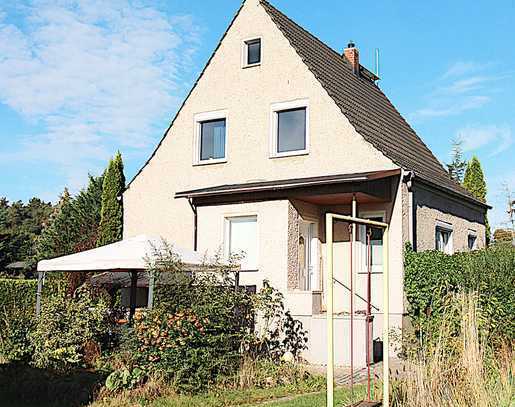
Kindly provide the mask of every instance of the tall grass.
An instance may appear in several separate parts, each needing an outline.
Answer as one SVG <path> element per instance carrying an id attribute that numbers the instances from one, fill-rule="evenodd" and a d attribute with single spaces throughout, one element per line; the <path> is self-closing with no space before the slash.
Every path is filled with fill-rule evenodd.
<path id="1" fill-rule="evenodd" d="M 507 407 L 515 405 L 514 392 L 514 356 L 511 342 L 503 346 L 494 348 L 485 340 L 479 328 L 481 321 L 481 312 L 478 308 L 477 296 L 473 294 L 457 294 L 444 315 L 444 320 L 436 334 L 425 336 L 435 338 L 426 342 L 412 352 L 405 377 L 393 385 L 393 404 L 398 407 Z"/>

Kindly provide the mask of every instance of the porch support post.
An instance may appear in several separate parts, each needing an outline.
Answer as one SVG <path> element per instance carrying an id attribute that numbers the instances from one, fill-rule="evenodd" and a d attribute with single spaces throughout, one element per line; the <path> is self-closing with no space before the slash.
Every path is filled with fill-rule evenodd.
<path id="1" fill-rule="evenodd" d="M 44 272 L 40 271 L 38 271 L 38 280 L 37 284 L 36 301 L 36 315 L 38 318 L 41 312 L 41 302 L 42 290 L 43 286 Z"/>
<path id="2" fill-rule="evenodd" d="M 327 265 L 327 294 L 326 301 L 327 311 L 326 315 L 327 331 L 327 407 L 333 407 L 334 403 L 334 341 L 333 318 L 333 216 L 329 212 L 326 216 L 325 229 L 326 227 Z"/>
<path id="3" fill-rule="evenodd" d="M 131 277 L 130 298 L 130 304 L 129 319 L 129 323 L 132 325 L 135 312 L 136 308 L 137 283 L 138 277 L 138 271 L 131 271 Z"/>
<path id="4" fill-rule="evenodd" d="M 387 226 L 384 231 L 384 248 L 383 246 L 385 260 L 383 268 L 383 407 L 389 407 L 389 260 L 389 227 Z"/>

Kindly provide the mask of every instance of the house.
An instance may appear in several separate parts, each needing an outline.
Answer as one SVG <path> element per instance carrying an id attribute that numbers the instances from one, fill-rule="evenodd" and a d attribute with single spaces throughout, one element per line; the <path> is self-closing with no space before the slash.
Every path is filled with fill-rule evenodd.
<path id="1" fill-rule="evenodd" d="M 307 360 L 323 364 L 326 357 L 324 303 L 325 228 L 324 215 L 327 211 L 343 214 L 358 216 L 389 223 L 391 327 L 402 327 L 405 310 L 403 291 L 403 247 L 410 241 L 416 250 L 438 249 L 448 253 L 485 246 L 485 218 L 487 207 L 450 178 L 440 163 L 379 88 L 376 76 L 359 64 L 359 51 L 351 42 L 342 54 L 333 50 L 264 0 L 245 0 L 236 14 L 201 74 L 152 155 L 129 184 L 124 194 L 124 238 L 145 234 L 161 236 L 180 246 L 213 253 L 221 247 L 225 253 L 244 251 L 240 284 L 259 288 L 265 279 L 284 293 L 287 306 L 310 332 L 310 347 L 306 354 Z M 362 225 L 356 232 L 356 242 L 350 245 L 348 224 L 340 223 L 334 229 L 336 340 L 336 359 L 338 364 L 348 364 L 349 322 L 350 248 L 354 254 L 353 279 L 356 311 L 364 310 L 367 287 L 367 233 Z M 382 234 L 373 229 L 370 234 L 371 266 L 371 299 L 373 314 L 380 315 L 382 307 Z M 364 364 L 365 318 L 358 312 L 355 319 L 356 365 Z M 374 338 L 382 331 L 381 318 L 374 318 Z"/>

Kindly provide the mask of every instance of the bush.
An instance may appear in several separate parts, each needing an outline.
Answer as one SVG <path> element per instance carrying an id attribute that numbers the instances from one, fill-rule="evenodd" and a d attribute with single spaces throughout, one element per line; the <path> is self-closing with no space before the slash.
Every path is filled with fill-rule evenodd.
<path id="1" fill-rule="evenodd" d="M 294 358 L 298 358 L 301 352 L 307 348 L 308 336 L 301 322 L 293 318 L 290 312 L 285 310 L 283 293 L 272 287 L 265 279 L 262 290 L 253 298 L 255 309 L 259 318 L 259 327 L 255 334 L 250 337 L 247 346 L 247 351 L 254 357 L 263 357 L 278 361 L 287 353 L 291 353 Z"/>
<path id="2" fill-rule="evenodd" d="M 408 245 L 405 255 L 405 270 L 404 283 L 409 315 L 419 337 L 438 332 L 446 308 L 450 297 L 459 292 L 469 293 L 473 292 L 478 294 L 479 307 L 483 310 L 479 328 L 487 335 L 486 340 L 499 344 L 515 339 L 515 249 L 508 247 L 495 247 L 469 252 L 461 252 L 450 256 L 438 251 L 414 252 Z"/>
<path id="3" fill-rule="evenodd" d="M 37 368 L 49 368 L 61 372 L 65 372 L 77 367 L 85 367 L 95 355 L 100 353 L 100 347 L 105 336 L 108 331 L 108 318 L 107 301 L 101 297 L 94 299 L 92 294 L 85 287 L 78 290 L 76 298 L 67 298 L 61 295 L 54 296 L 45 301 L 41 314 L 37 321 L 35 328 L 30 337 L 34 350 L 32 362 Z"/>
<path id="4" fill-rule="evenodd" d="M 14 362 L 27 362 L 30 358 L 33 349 L 29 337 L 35 326 L 35 311 L 37 284 L 37 280 L 9 279 L 0 279 L 0 355 L 9 361 Z M 56 281 L 52 280 L 47 282 L 43 291 L 43 297 L 45 298 L 58 292 L 60 288 Z"/>

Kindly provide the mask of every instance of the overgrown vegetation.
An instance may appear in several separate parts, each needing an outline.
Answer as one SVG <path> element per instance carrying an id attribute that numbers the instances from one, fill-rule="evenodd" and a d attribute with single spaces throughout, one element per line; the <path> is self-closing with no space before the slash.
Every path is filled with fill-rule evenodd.
<path id="1" fill-rule="evenodd" d="M 394 407 L 464 407 L 473 406 L 496 407 L 511 407 L 515 398 L 513 376 L 514 372 L 513 359 L 513 351 L 508 341 L 501 347 L 494 347 L 485 336 L 487 332 L 481 328 L 482 321 L 489 318 L 481 307 L 476 294 L 452 294 L 443 310 L 437 332 L 424 331 L 424 336 L 434 339 L 414 345 L 409 353 L 407 372 L 402 379 L 394 384 L 392 399 Z"/>
<path id="2" fill-rule="evenodd" d="M 419 340 L 429 340 L 428 336 L 438 333 L 443 320 L 444 314 L 453 295 L 459 292 L 470 293 L 477 293 L 479 306 L 482 310 L 480 328 L 490 342 L 500 344 L 515 339 L 515 249 L 507 246 L 497 246 L 477 251 L 458 253 L 450 256 L 438 251 L 429 251 L 417 253 L 407 247 L 405 257 L 405 278 L 404 283 L 409 315 Z"/>

